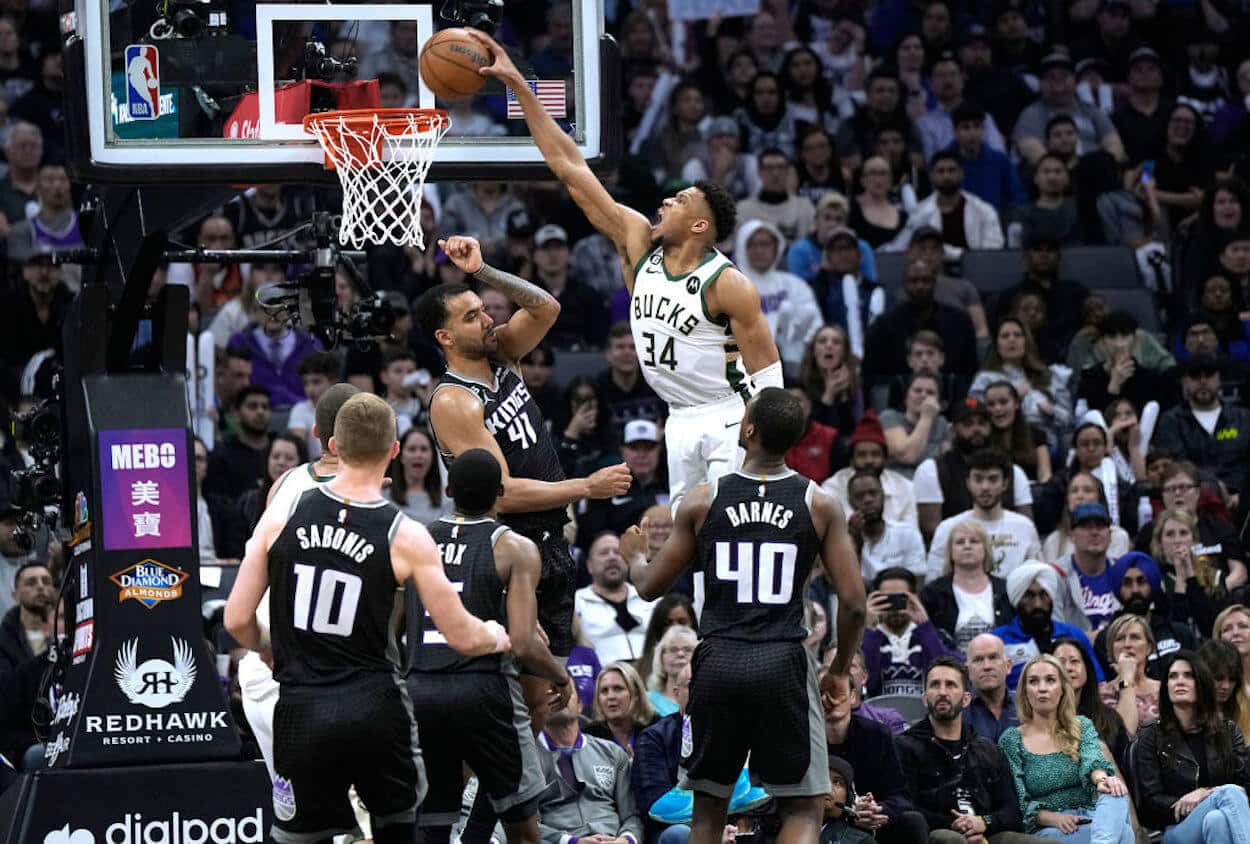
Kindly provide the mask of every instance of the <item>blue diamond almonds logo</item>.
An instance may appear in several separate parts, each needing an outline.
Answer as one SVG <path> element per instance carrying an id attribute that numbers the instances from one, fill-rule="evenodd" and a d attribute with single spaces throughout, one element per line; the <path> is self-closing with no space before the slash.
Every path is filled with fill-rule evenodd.
<path id="1" fill-rule="evenodd" d="M 188 578 L 188 573 L 150 558 L 143 560 L 110 576 L 110 580 L 119 587 L 119 604 L 131 598 L 151 609 L 161 602 L 175 600 L 182 596 L 183 584 Z"/>

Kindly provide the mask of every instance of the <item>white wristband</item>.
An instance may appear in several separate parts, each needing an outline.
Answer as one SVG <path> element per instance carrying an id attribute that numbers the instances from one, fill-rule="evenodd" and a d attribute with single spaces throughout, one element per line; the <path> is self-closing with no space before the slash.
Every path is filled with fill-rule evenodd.
<path id="1" fill-rule="evenodd" d="M 750 375 L 751 380 L 754 388 L 753 393 L 757 393 L 767 387 L 783 388 L 784 382 L 782 362 L 778 360 L 772 364 Z"/>

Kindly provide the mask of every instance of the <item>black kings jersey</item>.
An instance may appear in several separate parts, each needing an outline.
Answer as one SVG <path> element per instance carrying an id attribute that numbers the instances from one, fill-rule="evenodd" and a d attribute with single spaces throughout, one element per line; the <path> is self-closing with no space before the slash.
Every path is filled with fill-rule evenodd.
<path id="1" fill-rule="evenodd" d="M 774 476 L 749 476 L 735 471 L 712 485 L 712 501 L 699 535 L 698 568 L 704 575 L 706 597 L 700 624 L 701 635 L 756 641 L 802 641 L 807 635 L 803 617 L 803 590 L 821 547 L 809 509 L 817 485 L 793 471 Z"/>
<path id="2" fill-rule="evenodd" d="M 504 457 L 510 476 L 552 482 L 565 480 L 556 449 L 547 430 L 540 410 L 517 371 L 500 364 L 492 364 L 493 386 L 447 369 L 436 391 L 452 388 L 463 388 L 474 394 L 483 405 L 485 426 L 495 439 Z M 558 529 L 568 520 L 564 508 L 556 508 L 546 511 L 504 514 L 500 519 L 509 526 L 524 533 Z M 438 450 L 445 464 L 449 469 L 455 457 L 440 445 Z M 438 431 L 434 429 L 435 439 L 439 440 Z"/>
<path id="3" fill-rule="evenodd" d="M 390 543 L 404 516 L 388 499 L 367 503 L 347 502 L 323 484 L 303 492 L 293 503 L 287 523 L 269 550 L 270 618 L 276 680 L 283 686 L 340 684 L 365 674 L 398 673 L 400 663 L 396 634 L 402 606 L 391 560 Z"/>
<path id="4" fill-rule="evenodd" d="M 431 522 L 428 527 L 437 546 L 445 575 L 459 593 L 465 609 L 481 620 L 493 620 L 506 627 L 505 586 L 498 576 L 493 548 L 499 537 L 510 529 L 491 518 L 465 518 L 450 516 Z M 409 673 L 496 673 L 517 674 L 512 658 L 505 653 L 466 658 L 451 648 L 435 626 L 413 583 L 408 583 L 407 636 L 409 656 Z"/>

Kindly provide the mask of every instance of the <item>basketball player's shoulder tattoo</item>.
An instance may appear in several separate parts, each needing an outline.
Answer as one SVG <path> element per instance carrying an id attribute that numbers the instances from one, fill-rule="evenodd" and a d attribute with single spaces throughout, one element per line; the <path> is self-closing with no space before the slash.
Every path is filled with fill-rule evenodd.
<path id="1" fill-rule="evenodd" d="M 539 307 L 555 301 L 552 295 L 540 287 L 515 275 L 483 263 L 480 269 L 473 274 L 475 278 L 504 293 L 512 301 L 521 308 Z"/>

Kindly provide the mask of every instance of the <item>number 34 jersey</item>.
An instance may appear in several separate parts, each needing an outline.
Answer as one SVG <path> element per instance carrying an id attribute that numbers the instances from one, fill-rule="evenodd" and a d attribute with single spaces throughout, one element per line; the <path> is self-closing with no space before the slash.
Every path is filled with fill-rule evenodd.
<path id="1" fill-rule="evenodd" d="M 706 597 L 700 625 L 703 636 L 756 641 L 802 641 L 807 636 L 803 615 L 803 589 L 822 547 L 809 510 L 817 486 L 806 477 L 790 471 L 776 476 L 753 476 L 735 471 L 712 483 L 712 500 L 699 535 L 698 570 L 704 573 Z"/>
<path id="2" fill-rule="evenodd" d="M 518 373 L 510 367 L 496 363 L 492 365 L 492 385 L 447 369 L 434 393 L 444 389 L 461 388 L 473 394 L 482 405 L 485 428 L 494 438 L 505 460 L 510 476 L 552 482 L 565 480 L 558 455 L 549 435 L 540 409 Z M 567 520 L 564 507 L 545 511 L 507 514 L 501 518 L 508 526 L 523 533 L 548 530 L 557 532 Z M 454 461 L 454 456 L 439 444 L 439 452 L 448 469 Z M 435 439 L 439 440 L 439 432 L 434 430 Z"/>
<path id="3" fill-rule="evenodd" d="M 369 675 L 396 674 L 402 660 L 394 642 L 403 607 L 391 561 L 390 544 L 404 516 L 389 499 L 361 502 L 344 500 L 323 484 L 303 492 L 293 501 L 287 521 L 269 550 L 270 616 L 276 680 L 283 686 L 338 684 Z"/>
<path id="4" fill-rule="evenodd" d="M 679 276 L 670 275 L 663 261 L 663 246 L 655 246 L 634 268 L 633 292 L 630 307 L 631 327 L 642 372 L 647 382 L 664 401 L 676 408 L 694 407 L 720 401 L 737 393 L 745 397 L 748 383 L 737 345 L 726 319 L 713 319 L 707 311 L 704 298 L 707 287 L 733 262 L 714 249 L 701 264 L 689 273 Z"/>

